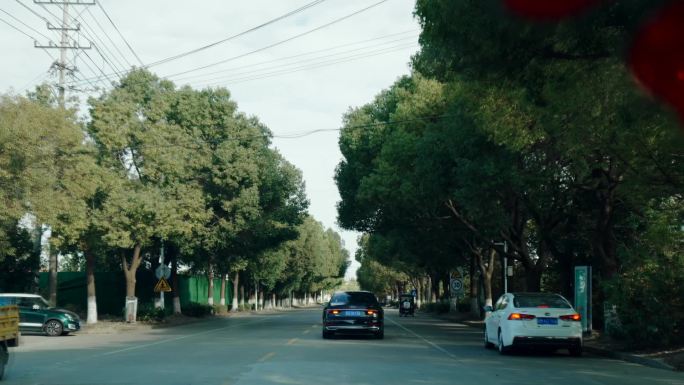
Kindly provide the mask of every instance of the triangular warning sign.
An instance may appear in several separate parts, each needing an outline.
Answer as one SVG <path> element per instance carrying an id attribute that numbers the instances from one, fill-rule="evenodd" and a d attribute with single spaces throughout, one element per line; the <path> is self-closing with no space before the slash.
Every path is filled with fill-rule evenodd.
<path id="1" fill-rule="evenodd" d="M 163 278 L 161 278 L 155 286 L 154 289 L 155 292 L 168 292 L 172 291 L 172 290 L 168 282 Z"/>
<path id="2" fill-rule="evenodd" d="M 460 272 L 459 271 L 455 271 L 452 275 L 452 278 L 457 279 L 463 278 L 462 277 L 462 276 Z"/>

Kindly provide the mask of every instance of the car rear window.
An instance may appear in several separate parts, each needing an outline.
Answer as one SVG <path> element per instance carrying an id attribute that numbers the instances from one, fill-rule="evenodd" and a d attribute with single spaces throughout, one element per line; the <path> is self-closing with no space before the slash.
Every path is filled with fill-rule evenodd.
<path id="1" fill-rule="evenodd" d="M 344 293 L 339 293 L 335 294 L 331 300 L 331 306 L 350 305 L 358 305 L 362 306 L 375 305 L 378 303 L 376 298 L 373 294 L 369 293 L 361 292 L 348 292 Z"/>
<path id="2" fill-rule="evenodd" d="M 519 294 L 514 296 L 514 306 L 517 308 L 562 308 L 564 309 L 571 308 L 570 304 L 563 298 L 557 295 L 551 294 L 546 295 L 542 294 L 535 294 L 531 295 Z"/>

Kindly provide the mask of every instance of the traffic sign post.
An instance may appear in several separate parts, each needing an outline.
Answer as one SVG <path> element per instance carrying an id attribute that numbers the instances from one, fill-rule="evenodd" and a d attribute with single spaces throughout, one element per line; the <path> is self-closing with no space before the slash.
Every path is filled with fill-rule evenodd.
<path id="1" fill-rule="evenodd" d="M 164 292 L 171 291 L 167 281 L 171 274 L 171 269 L 165 264 L 164 245 L 162 240 L 162 245 L 160 250 L 160 254 L 159 261 L 160 265 L 155 269 L 155 274 L 156 278 L 160 280 L 155 287 L 155 292 L 160 293 L 159 297 L 155 301 L 155 307 L 157 308 L 164 309 L 165 305 Z M 157 290 L 157 288 L 161 283 L 162 279 L 166 284 L 164 288 L 168 287 L 168 290 Z"/>
<path id="2" fill-rule="evenodd" d="M 154 288 L 154 291 L 158 293 L 169 292 L 173 291 L 172 290 L 168 282 L 165 278 L 162 277 L 157 283 Z"/>
<path id="3" fill-rule="evenodd" d="M 155 275 L 157 279 L 159 279 L 163 278 L 167 280 L 168 280 L 171 274 L 171 269 L 166 265 L 159 265 L 155 270 Z"/>

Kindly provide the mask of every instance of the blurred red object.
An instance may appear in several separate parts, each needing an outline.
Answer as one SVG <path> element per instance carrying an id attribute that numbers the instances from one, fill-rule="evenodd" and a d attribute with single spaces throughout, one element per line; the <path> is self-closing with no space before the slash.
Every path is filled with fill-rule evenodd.
<path id="1" fill-rule="evenodd" d="M 522 16 L 537 19 L 556 20 L 575 15 L 584 10 L 605 0 L 504 0 L 506 6 L 514 12 Z"/>
<path id="2" fill-rule="evenodd" d="M 675 1 L 656 14 L 655 18 L 646 23 L 637 34 L 630 53 L 629 63 L 635 76 L 641 84 L 656 96 L 674 107 L 684 120 L 684 1 Z"/>

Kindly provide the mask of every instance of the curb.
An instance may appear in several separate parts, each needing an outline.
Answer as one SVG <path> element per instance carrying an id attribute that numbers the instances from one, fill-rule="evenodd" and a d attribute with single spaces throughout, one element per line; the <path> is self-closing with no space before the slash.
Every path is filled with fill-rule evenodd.
<path id="1" fill-rule="evenodd" d="M 638 355 L 621 352 L 612 351 L 591 346 L 585 344 L 583 347 L 584 351 L 600 356 L 624 361 L 662 370 L 677 371 L 674 367 L 660 360 L 647 358 Z M 480 321 L 459 321 L 443 317 L 432 315 L 433 317 L 438 318 L 452 322 L 462 324 L 471 327 L 481 329 L 482 325 Z"/>
<path id="2" fill-rule="evenodd" d="M 641 365 L 653 368 L 672 371 L 677 371 L 674 367 L 662 361 L 655 359 L 651 359 L 632 354 L 612 351 L 591 346 L 584 345 L 584 350 L 590 353 L 601 356 L 616 359 Z"/>

